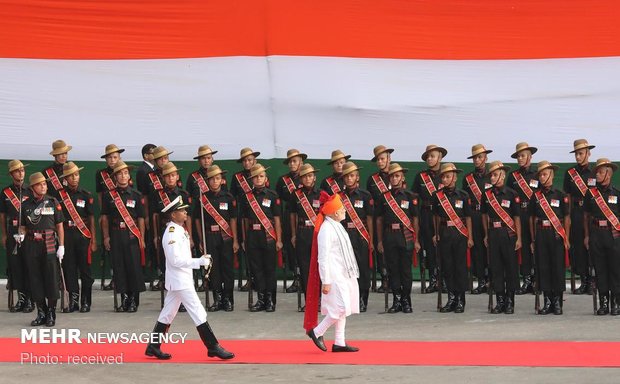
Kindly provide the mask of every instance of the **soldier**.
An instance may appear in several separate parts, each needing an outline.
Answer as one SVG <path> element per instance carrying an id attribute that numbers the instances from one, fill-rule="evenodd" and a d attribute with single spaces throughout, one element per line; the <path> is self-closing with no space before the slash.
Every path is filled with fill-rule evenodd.
<path id="1" fill-rule="evenodd" d="M 150 184 L 148 174 L 154 170 L 153 150 L 157 146 L 153 144 L 145 144 L 141 150 L 143 161 L 136 171 L 136 185 L 137 189 L 147 201 L 149 191 L 148 189 Z M 154 281 L 157 275 L 157 256 L 153 244 L 147 241 L 145 248 L 146 263 L 143 272 L 147 281 L 150 283 L 150 289 L 154 291 Z M 150 225 L 150 221 L 148 217 L 145 218 L 145 239 L 152 239 L 152 231 Z"/>
<path id="2" fill-rule="evenodd" d="M 253 185 L 251 192 L 245 194 L 242 210 L 245 246 L 255 283 L 258 299 L 251 308 L 251 312 L 263 311 L 274 312 L 276 308 L 276 255 L 282 248 L 282 242 L 280 217 L 281 213 L 281 204 L 276 192 L 266 187 L 266 168 L 257 163 L 249 170 Z"/>
<path id="3" fill-rule="evenodd" d="M 0 199 L 0 223 L 2 227 L 2 238 L 1 242 L 5 247 L 7 259 L 8 271 L 8 284 L 12 290 L 15 289 L 18 293 L 18 301 L 9 311 L 29 313 L 34 310 L 34 305 L 32 301 L 26 261 L 24 257 L 22 247 L 16 246 L 19 239 L 18 229 L 19 231 L 21 206 L 23 202 L 29 198 L 30 193 L 29 189 L 24 186 L 25 172 L 25 168 L 28 164 L 24 165 L 20 160 L 11 160 L 8 164 L 8 172 L 12 180 L 11 184 L 2 190 L 2 195 Z"/>
<path id="4" fill-rule="evenodd" d="M 374 201 L 380 201 L 382 197 L 382 194 L 388 191 L 390 186 L 388 173 L 391 160 L 391 155 L 394 150 L 383 145 L 378 145 L 373 150 L 374 155 L 371 161 L 375 163 L 378 169 L 378 171 L 369 176 L 366 184 L 366 188 L 371 194 Z M 384 286 L 387 276 L 384 276 L 385 267 L 383 258 L 377 255 L 376 260 L 377 264 L 377 268 L 380 272 L 381 276 L 381 285 L 376 291 L 380 293 L 384 293 L 384 290 L 389 288 Z M 373 232 L 374 249 L 376 249 L 377 244 L 376 225 L 373 228 L 374 234 Z M 376 222 L 376 217 L 372 219 Z"/>
<path id="5" fill-rule="evenodd" d="M 596 186 L 596 178 L 589 165 L 590 150 L 596 147 L 587 143 L 587 139 L 579 139 L 574 141 L 574 149 L 570 152 L 575 154 L 576 165 L 567 170 L 564 177 L 564 191 L 569 195 L 571 224 L 570 238 L 571 242 L 571 268 L 574 273 L 580 276 L 581 281 L 581 285 L 571 293 L 579 295 L 586 293 L 592 294 L 592 278 L 590 275 L 590 262 L 584 239 L 584 211 L 583 204 L 588 192 L 588 188 Z"/>
<path id="6" fill-rule="evenodd" d="M 422 262 L 425 262 L 430 276 L 429 286 L 425 290 L 426 293 L 436 292 L 437 288 L 437 272 L 435 248 L 432 241 L 434 234 L 433 218 L 431 208 L 431 199 L 434 194 L 440 187 L 440 182 L 439 173 L 441 165 L 441 161 L 447 154 L 447 150 L 434 144 L 426 146 L 425 152 L 421 156 L 422 160 L 426 162 L 428 169 L 420 172 L 416 175 L 412 185 L 412 190 L 419 198 L 419 215 L 420 227 L 419 238 L 423 253 L 423 258 Z"/>
<path id="7" fill-rule="evenodd" d="M 320 206 L 320 191 L 316 186 L 316 174 L 319 170 L 314 168 L 311 164 L 307 163 L 301 166 L 299 173 L 301 184 L 294 192 L 291 196 L 290 205 L 291 210 L 290 217 L 291 242 L 294 248 L 300 273 L 301 287 L 305 298 L 308 279 L 314 226 Z"/>
<path id="8" fill-rule="evenodd" d="M 463 172 L 452 163 L 443 163 L 439 175 L 443 186 L 432 198 L 434 216 L 435 234 L 432 241 L 438 248 L 441 264 L 442 273 L 447 284 L 448 300 L 445 306 L 439 310 L 443 313 L 451 312 L 463 313 L 465 308 L 465 292 L 467 288 L 468 249 L 473 246 L 473 238 L 469 194 L 463 190 L 456 189 L 457 174 Z"/>
<path id="9" fill-rule="evenodd" d="M 143 161 L 137 170 L 136 175 L 137 186 L 137 190 L 144 195 L 148 195 L 149 179 L 147 175 L 154 170 L 153 150 L 157 147 L 153 144 L 146 144 L 141 148 L 141 153 Z"/>
<path id="10" fill-rule="evenodd" d="M 421 247 L 416 235 L 419 231 L 418 212 L 418 198 L 410 191 L 404 188 L 406 168 L 402 168 L 398 163 L 392 163 L 389 168 L 390 184 L 390 191 L 384 193 L 381 200 L 377 202 L 376 208 L 378 245 L 378 252 L 385 254 L 390 284 L 393 294 L 393 304 L 387 312 L 392 313 L 402 312 L 407 313 L 412 313 L 411 289 L 412 285 L 412 260 Z"/>
<path id="11" fill-rule="evenodd" d="M 283 247 L 283 252 L 288 268 L 294 275 L 294 280 L 290 287 L 286 289 L 286 293 L 295 293 L 299 288 L 299 277 L 295 273 L 297 265 L 293 247 L 291 241 L 291 223 L 289 222 L 291 210 L 289 204 L 293 193 L 300 185 L 299 170 L 308 156 L 296 149 L 289 149 L 287 152 L 287 157 L 283 162 L 289 167 L 289 172 L 279 178 L 276 184 L 276 190 L 282 203 L 282 211 Z"/>
<path id="12" fill-rule="evenodd" d="M 620 222 L 618 218 L 620 214 L 619 203 L 620 190 L 611 184 L 612 175 L 619 167 L 606 158 L 599 158 L 593 170 L 596 178 L 596 187 L 590 187 L 584 204 L 585 210 L 584 222 L 585 232 L 584 242 L 592 257 L 595 269 L 597 286 L 599 295 L 599 307 L 596 315 L 605 315 L 610 313 L 611 305 L 611 315 L 620 315 L 620 309 L 618 295 L 620 295 Z"/>
<path id="13" fill-rule="evenodd" d="M 251 192 L 252 188 L 250 173 L 251 168 L 256 164 L 256 159 L 260 154 L 260 152 L 254 151 L 250 148 L 245 147 L 240 150 L 240 156 L 237 162 L 242 164 L 242 170 L 234 174 L 231 179 L 231 186 L 230 191 L 237 200 L 238 213 L 237 217 L 241 217 L 241 213 L 240 211 L 245 198 L 244 194 Z M 242 276 L 241 266 L 245 265 L 246 269 L 245 274 L 249 282 L 250 276 L 250 264 L 245 256 L 247 248 L 246 249 L 242 248 L 238 255 L 240 265 L 239 274 L 239 291 L 247 291 L 249 288 L 248 283 L 242 286 L 241 284 Z M 240 232 L 244 234 L 240 221 L 238 219 L 238 233 Z M 267 178 L 266 186 L 270 185 Z M 240 241 L 245 242 L 244 237 Z"/>
<path id="14" fill-rule="evenodd" d="M 510 170 L 509 166 L 504 166 L 501 161 L 492 161 L 489 167 L 489 176 L 492 187 L 485 191 L 481 209 L 483 216 L 482 220 L 485 234 L 484 242 L 488 249 L 492 281 L 492 286 L 496 294 L 496 305 L 490 313 L 497 314 L 503 313 L 514 314 L 514 292 L 519 287 L 518 270 L 518 259 L 516 251 L 521 248 L 520 198 L 517 192 L 505 185 L 506 172 Z"/>
<path id="15" fill-rule="evenodd" d="M 373 227 L 374 201 L 371 194 L 368 191 L 358 188 L 359 182 L 359 169 L 354 162 L 348 162 L 343 165 L 342 176 L 344 180 L 344 190 L 340 194 L 346 213 L 345 219 L 341 222 L 349 235 L 359 269 L 359 275 L 358 280 L 360 303 L 360 312 L 366 312 L 367 308 L 370 285 L 371 272 L 373 265 L 372 251 L 373 247 Z"/>
<path id="16" fill-rule="evenodd" d="M 478 283 L 477 287 L 470 293 L 475 294 L 479 294 L 487 292 L 487 273 L 486 269 L 488 268 L 487 251 L 483 241 L 484 233 L 482 222 L 481 205 L 484 191 L 491 187 L 488 180 L 488 176 L 486 168 L 487 156 L 493 150 L 487 150 L 483 144 L 477 144 L 472 147 L 472 154 L 467 158 L 472 160 L 475 169 L 463 178 L 462 189 L 468 192 L 472 205 L 471 210 L 472 232 L 474 244 L 470 251 L 473 271 L 473 275 L 477 278 Z"/>
<path id="17" fill-rule="evenodd" d="M 237 210 L 236 201 L 232 195 L 223 189 L 222 181 L 226 172 L 217 165 L 213 165 L 208 168 L 206 175 L 208 186 L 208 190 L 195 200 L 195 208 L 193 209 L 194 227 L 199 234 L 200 248 L 205 253 L 204 246 L 206 241 L 206 252 L 212 256 L 213 262 L 210 278 L 214 301 L 212 306 L 207 310 L 212 311 L 223 310 L 229 312 L 234 310 L 234 301 L 233 290 L 234 286 L 233 259 L 239 248 L 237 232 Z"/>
<path id="18" fill-rule="evenodd" d="M 217 357 L 221 359 L 230 359 L 235 356 L 221 347 L 207 320 L 207 314 L 198 297 L 193 287 L 192 269 L 197 269 L 201 266 L 208 267 L 211 263 L 210 255 L 204 255 L 199 258 L 193 258 L 189 242 L 190 235 L 183 226 L 187 221 L 188 215 L 185 209 L 189 206 L 185 204 L 179 196 L 162 210 L 162 214 L 169 215 L 170 220 L 166 219 L 168 223 L 164 234 L 162 247 L 165 251 L 166 262 L 168 266 L 166 270 L 166 287 L 169 292 L 166 298 L 165 304 L 159 316 L 151 336 L 151 340 L 144 354 L 163 360 L 167 360 L 171 358 L 170 354 L 161 351 L 161 337 L 166 333 L 175 317 L 180 305 L 185 305 L 197 329 L 203 343 L 208 348 L 208 357 Z"/>
<path id="19" fill-rule="evenodd" d="M 141 194 L 129 187 L 129 166 L 120 160 L 112 172 L 117 188 L 104 193 L 101 210 L 101 218 L 104 247 L 111 252 L 113 264 L 115 286 L 116 291 L 120 292 L 122 300 L 121 310 L 127 312 L 136 312 L 139 304 L 139 293 L 145 291 L 144 281 L 141 268 L 144 263 L 144 221 L 145 217 L 144 204 Z"/>
<path id="20" fill-rule="evenodd" d="M 79 187 L 80 173 L 83 167 L 78 168 L 73 162 L 66 162 L 63 167 L 63 173 L 61 177 L 67 181 L 67 186 L 60 193 L 64 218 L 65 248 L 64 262 L 62 266 L 64 272 L 66 287 L 70 295 L 69 312 L 89 312 L 92 302 L 92 286 L 94 282 L 90 269 L 91 259 L 91 252 L 97 251 L 94 212 L 93 204 L 94 200 L 90 192 Z M 78 272 L 81 283 L 81 296 L 78 290 Z"/>
<path id="21" fill-rule="evenodd" d="M 351 156 L 349 155 L 345 155 L 341 150 L 337 149 L 337 150 L 332 151 L 331 158 L 327 165 L 332 165 L 333 174 L 323 179 L 320 185 L 320 189 L 326 192 L 331 195 L 335 193 L 341 192 L 344 186 L 344 182 L 342 178 L 342 168 L 346 162 Z"/>
<path id="22" fill-rule="evenodd" d="M 218 151 L 214 151 L 207 145 L 201 145 L 198 149 L 197 156 L 194 157 L 195 160 L 198 160 L 199 168 L 191 173 L 188 177 L 186 182 L 187 190 L 191 197 L 195 199 L 199 198 L 201 194 L 206 192 L 208 189 L 206 182 L 208 168 L 212 166 L 214 161 L 213 155 L 219 152 Z M 221 178 L 221 183 L 220 188 L 225 192 L 229 191 L 226 179 L 222 173 Z"/>
<path id="23" fill-rule="evenodd" d="M 568 259 L 570 225 L 569 204 L 568 195 L 552 187 L 555 171 L 560 168 L 544 160 L 539 162 L 536 176 L 539 181 L 540 188 L 535 192 L 530 205 L 530 230 L 532 241 L 531 250 L 536 257 L 536 266 L 538 282 L 538 291 L 542 290 L 544 294 L 544 307 L 538 310 L 538 314 L 546 315 L 552 312 L 556 315 L 562 315 L 563 299 L 563 293 L 566 289 L 565 276 L 565 252 Z"/>
<path id="24" fill-rule="evenodd" d="M 32 196 L 22 203 L 22 217 L 19 232 L 19 241 L 23 241 L 23 254 L 26 260 L 27 267 L 32 295 L 37 307 L 37 317 L 31 322 L 31 326 L 45 325 L 50 327 L 55 325 L 56 317 L 56 306 L 59 295 L 58 262 L 62 263 L 65 251 L 64 244 L 64 232 L 62 223 L 64 219 L 60 204 L 56 198 L 47 195 L 47 180 L 41 172 L 37 172 L 29 176 L 29 182 Z"/>
<path id="25" fill-rule="evenodd" d="M 68 145 L 62 140 L 57 140 L 52 143 L 52 150 L 50 153 L 54 158 L 54 163 L 42 171 L 43 175 L 47 178 L 48 188 L 48 194 L 59 200 L 60 198 L 58 191 L 66 186 L 66 180 L 60 180 L 61 174 L 62 176 L 63 166 L 68 160 L 68 153 L 73 147 Z"/>
<path id="26" fill-rule="evenodd" d="M 506 182 L 507 186 L 518 192 L 521 203 L 520 208 L 521 238 L 522 240 L 520 272 L 523 277 L 523 284 L 516 292 L 517 296 L 527 293 L 533 293 L 532 280 L 533 282 L 532 270 L 531 235 L 529 229 L 529 218 L 528 207 L 533 194 L 539 183 L 535 176 L 535 170 L 531 163 L 532 155 L 537 152 L 537 148 L 531 146 L 525 142 L 521 142 L 516 145 L 516 151 L 510 156 L 516 159 L 520 168 L 510 173 Z"/>

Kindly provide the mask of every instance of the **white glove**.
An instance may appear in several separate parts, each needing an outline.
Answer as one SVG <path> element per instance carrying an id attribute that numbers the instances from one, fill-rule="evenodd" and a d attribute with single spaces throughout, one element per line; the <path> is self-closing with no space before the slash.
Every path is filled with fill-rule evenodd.
<path id="1" fill-rule="evenodd" d="M 23 234 L 14 234 L 13 236 L 15 241 L 20 244 L 24 241 L 25 235 Z"/>
<path id="2" fill-rule="evenodd" d="M 212 258 L 211 255 L 207 254 L 203 254 L 201 258 L 201 265 L 207 267 L 211 266 L 212 262 Z"/>
<path id="3" fill-rule="evenodd" d="M 65 252 L 65 248 L 64 245 L 62 245 L 58 247 L 57 253 L 57 257 L 60 263 L 61 262 L 62 262 Z"/>

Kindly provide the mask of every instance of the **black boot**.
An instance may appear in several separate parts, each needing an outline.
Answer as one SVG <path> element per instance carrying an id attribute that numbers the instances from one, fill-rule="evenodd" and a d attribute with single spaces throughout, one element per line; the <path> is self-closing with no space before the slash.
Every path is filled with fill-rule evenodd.
<path id="1" fill-rule="evenodd" d="M 34 311 L 35 307 L 34 303 L 30 297 L 28 295 L 26 298 L 26 303 L 22 311 L 24 313 L 30 313 Z"/>
<path id="2" fill-rule="evenodd" d="M 524 275 L 523 282 L 522 286 L 521 287 L 517 289 L 515 293 L 518 295 L 522 295 L 528 293 L 533 293 L 532 279 L 532 275 Z"/>
<path id="3" fill-rule="evenodd" d="M 224 311 L 227 312 L 232 312 L 234 309 L 234 304 L 232 299 L 232 295 L 227 295 L 223 297 L 222 306 Z"/>
<path id="4" fill-rule="evenodd" d="M 505 296 L 501 294 L 496 294 L 496 305 L 491 311 L 492 314 L 500 314 L 504 312 L 505 310 Z"/>
<path id="5" fill-rule="evenodd" d="M 259 292 L 258 294 L 257 292 L 258 299 L 250 309 L 250 312 L 257 312 L 266 310 L 265 305 L 265 294 L 261 292 Z"/>
<path id="6" fill-rule="evenodd" d="M 265 311 L 268 312 L 274 312 L 275 310 L 275 292 L 266 292 L 265 299 Z"/>
<path id="7" fill-rule="evenodd" d="M 44 300 L 36 303 L 37 313 L 37 317 L 31 322 L 31 326 L 40 326 L 46 324 L 46 318 L 48 309 L 46 304 Z"/>
<path id="8" fill-rule="evenodd" d="M 81 292 L 81 302 L 80 311 L 81 313 L 85 313 L 90 312 L 92 300 L 92 286 L 86 287 L 83 284 Z"/>
<path id="9" fill-rule="evenodd" d="M 553 311 L 554 315 L 562 315 L 563 313 L 563 292 L 558 292 L 560 293 L 555 293 L 553 299 Z"/>
<path id="10" fill-rule="evenodd" d="M 609 293 L 607 292 L 603 293 L 599 291 L 599 307 L 597 311 L 597 315 L 605 315 L 609 314 Z"/>
<path id="11" fill-rule="evenodd" d="M 239 291 L 244 292 L 248 292 L 249 288 L 249 278 L 244 285 L 240 286 L 239 287 Z"/>
<path id="12" fill-rule="evenodd" d="M 573 294 L 578 295 L 582 295 L 587 293 L 588 289 L 588 278 L 586 275 L 582 275 L 580 278 L 581 282 L 580 286 L 572 292 Z"/>
<path id="13" fill-rule="evenodd" d="M 402 312 L 405 313 L 412 313 L 412 307 L 411 296 L 409 295 L 403 295 L 401 298 Z"/>
<path id="14" fill-rule="evenodd" d="M 586 293 L 591 296 L 594 294 L 594 281 L 595 277 L 589 275 L 588 274 L 587 279 Z"/>
<path id="15" fill-rule="evenodd" d="M 471 293 L 475 295 L 476 295 L 488 292 L 487 291 L 486 283 L 487 283 L 485 278 L 481 278 L 478 282 L 478 285 Z"/>
<path id="16" fill-rule="evenodd" d="M 442 289 L 442 293 L 447 294 L 445 293 L 449 293 L 448 292 L 447 286 L 445 278 L 442 278 L 442 283 L 441 287 Z"/>
<path id="17" fill-rule="evenodd" d="M 514 314 L 514 298 L 515 292 L 507 292 L 507 294 L 505 300 L 505 308 L 504 313 L 507 314 Z"/>
<path id="18" fill-rule="evenodd" d="M 315 334 L 313 329 L 311 329 L 311 330 L 307 332 L 307 334 L 312 340 L 317 348 L 325 352 L 327 349 L 324 343 L 323 335 L 318 337 Z"/>
<path id="19" fill-rule="evenodd" d="M 138 300 L 139 293 L 131 293 L 133 294 L 129 294 L 128 297 L 129 302 L 127 312 L 134 313 L 132 312 L 137 312 L 138 306 Z"/>
<path id="20" fill-rule="evenodd" d="M 218 341 L 210 327 L 209 323 L 206 322 L 197 326 L 197 328 L 201 339 L 208 350 L 208 357 L 217 357 L 225 360 L 233 358 L 235 355 L 221 347 Z"/>
<path id="21" fill-rule="evenodd" d="M 611 297 L 610 298 L 610 306 L 611 308 L 610 313 L 612 316 L 616 316 L 620 314 L 620 307 L 618 302 L 619 300 L 616 295 L 612 293 Z"/>
<path id="22" fill-rule="evenodd" d="M 366 312 L 367 310 L 367 305 L 368 291 L 365 291 L 361 290 L 359 294 L 359 308 L 361 313 Z M 364 300 L 364 295 L 366 295 L 366 300 Z"/>
<path id="23" fill-rule="evenodd" d="M 208 309 L 209 312 L 215 312 L 219 311 L 223 309 L 222 302 L 222 292 L 220 291 L 213 291 L 213 303 Z"/>
<path id="24" fill-rule="evenodd" d="M 455 294 L 453 291 L 449 291 L 448 294 L 448 299 L 446 303 L 440 310 L 441 313 L 445 313 L 452 312 L 454 311 L 457 303 Z"/>
<path id="25" fill-rule="evenodd" d="M 296 276 L 295 274 L 293 282 L 286 290 L 286 293 L 295 293 L 298 291 L 300 284 L 300 278 L 297 274 Z"/>
<path id="26" fill-rule="evenodd" d="M 18 299 L 17 304 L 16 302 L 13 308 L 12 307 L 13 312 L 22 312 L 24 309 L 27 303 L 27 298 L 24 292 L 18 291 Z"/>
<path id="27" fill-rule="evenodd" d="M 463 313 L 465 309 L 465 293 L 463 292 L 459 292 L 455 294 L 456 296 L 456 301 L 457 299 L 456 305 L 454 309 L 454 313 Z"/>
<path id="28" fill-rule="evenodd" d="M 394 294 L 393 297 L 393 305 L 388 309 L 388 313 L 395 313 L 400 312 L 402 311 L 401 296 L 400 294 Z"/>
<path id="29" fill-rule="evenodd" d="M 70 313 L 79 311 L 79 293 L 77 292 L 71 292 L 70 295 L 70 302 L 68 308 L 68 312 Z"/>
<path id="30" fill-rule="evenodd" d="M 552 300 L 551 293 L 546 291 L 544 293 L 544 304 L 543 308 L 539 309 L 538 312 L 539 315 L 546 315 L 552 312 L 554 303 L 552 303 Z"/>
<path id="31" fill-rule="evenodd" d="M 167 360 L 173 357 L 169 354 L 164 352 L 160 350 L 161 344 L 161 340 L 162 336 L 166 334 L 170 325 L 159 322 L 157 322 L 152 332 L 151 337 L 152 342 L 148 344 L 145 353 L 146 356 L 154 356 L 158 359 L 163 360 Z M 157 342 L 154 341 L 157 340 Z"/>
<path id="32" fill-rule="evenodd" d="M 129 308 L 130 302 L 129 294 L 125 293 L 121 293 L 120 296 L 121 302 L 120 306 L 120 310 L 123 312 L 127 312 Z"/>
<path id="33" fill-rule="evenodd" d="M 425 291 L 425 293 L 433 293 L 437 291 L 437 271 L 432 271 L 434 272 L 430 274 L 429 278 L 429 282 L 427 287 Z"/>
<path id="34" fill-rule="evenodd" d="M 48 310 L 46 316 L 46 326 L 51 327 L 55 326 L 56 316 L 56 300 L 51 300 L 48 304 Z"/>

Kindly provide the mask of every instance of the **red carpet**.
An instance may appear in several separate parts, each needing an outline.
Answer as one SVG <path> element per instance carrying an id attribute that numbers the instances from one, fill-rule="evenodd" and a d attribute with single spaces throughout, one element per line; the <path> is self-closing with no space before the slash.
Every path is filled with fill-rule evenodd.
<path id="1" fill-rule="evenodd" d="M 227 362 L 207 357 L 205 347 L 197 340 L 190 340 L 183 344 L 164 345 L 162 349 L 172 354 L 174 358 L 166 362 L 175 363 L 317 364 L 380 365 L 461 366 L 520 366 L 543 367 L 620 367 L 620 342 L 522 341 L 495 342 L 471 341 L 460 342 L 396 341 L 350 341 L 351 345 L 359 346 L 361 350 L 356 353 L 333 353 L 319 351 L 309 339 L 299 340 L 233 340 L 220 342 L 224 347 L 236 354 L 236 358 Z M 116 358 L 117 362 L 130 363 L 161 362 L 155 359 L 144 356 L 145 344 L 41 344 L 21 343 L 18 338 L 0 338 L 0 362 L 21 362 L 28 364 L 39 358 L 39 363 L 79 364 L 79 360 L 72 361 L 73 358 L 91 358 L 93 362 L 102 363 L 101 359 L 111 357 Z M 331 350 L 331 340 L 328 345 Z"/>

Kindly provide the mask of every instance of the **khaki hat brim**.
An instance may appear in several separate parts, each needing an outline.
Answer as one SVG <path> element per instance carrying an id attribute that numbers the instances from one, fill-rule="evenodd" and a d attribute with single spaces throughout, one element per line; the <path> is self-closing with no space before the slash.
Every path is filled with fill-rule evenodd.
<path id="1" fill-rule="evenodd" d="M 295 157 L 301 157 L 302 159 L 302 161 L 304 161 L 308 158 L 307 154 L 303 153 L 299 153 L 290 157 L 287 157 L 283 162 L 283 164 L 287 165 L 290 160 Z"/>
<path id="2" fill-rule="evenodd" d="M 427 158 L 429 153 L 433 151 L 438 151 L 442 153 L 442 158 L 446 156 L 448 152 L 445 148 L 441 147 L 436 147 L 424 152 L 421 157 L 423 161 L 426 161 Z"/>
<path id="3" fill-rule="evenodd" d="M 128 169 L 130 171 L 134 170 L 136 167 L 133 165 L 126 165 L 126 166 L 122 168 L 117 171 L 116 170 L 112 172 L 112 175 L 114 175 L 119 172 L 123 170 L 124 169 Z"/>
<path id="4" fill-rule="evenodd" d="M 265 168 L 258 173 L 254 175 L 250 174 L 250 178 L 253 178 L 257 176 L 262 172 L 266 172 L 269 168 L 270 170 L 270 167 L 263 167 Z"/>
<path id="5" fill-rule="evenodd" d="M 27 164 L 22 164 L 22 166 L 15 168 L 9 170 L 8 173 L 11 174 L 11 173 L 16 171 L 20 169 L 20 168 L 24 168 L 30 165 L 29 163 Z"/>
<path id="6" fill-rule="evenodd" d="M 596 172 L 597 169 L 601 167 L 606 166 L 611 167 L 614 172 L 618 169 L 618 165 L 617 165 L 614 163 L 606 163 L 594 167 L 593 172 Z"/>
<path id="7" fill-rule="evenodd" d="M 541 172 L 545 170 L 550 168 L 556 171 L 560 169 L 560 167 L 556 165 L 550 165 L 543 168 L 544 169 L 538 170 L 536 171 L 536 175 L 537 175 Z"/>
<path id="8" fill-rule="evenodd" d="M 208 153 L 207 153 L 193 157 L 193 159 L 197 160 L 198 159 L 201 157 L 205 156 L 210 154 L 213 155 L 219 152 L 217 151 L 213 151 Z"/>
<path id="9" fill-rule="evenodd" d="M 72 151 L 72 146 L 68 145 L 69 146 L 63 147 L 64 148 L 54 150 L 50 152 L 50 155 L 54 156 L 59 155 L 64 153 L 68 153 L 71 149 Z"/>
<path id="10" fill-rule="evenodd" d="M 488 154 L 493 152 L 493 150 L 484 150 L 486 151 L 482 151 L 476 154 L 472 155 L 466 158 L 468 159 L 472 159 L 476 156 L 483 153 Z"/>
<path id="11" fill-rule="evenodd" d="M 457 173 L 461 173 L 464 171 L 461 169 L 449 169 L 451 170 L 446 170 L 442 172 L 439 173 L 440 176 L 444 174 L 449 172 L 453 172 L 459 174 Z"/>
<path id="12" fill-rule="evenodd" d="M 382 154 L 387 152 L 388 153 L 390 154 L 394 152 L 394 149 L 390 148 L 386 148 L 386 149 L 378 153 L 369 161 L 374 162 L 378 161 L 377 160 L 377 157 Z"/>
<path id="13" fill-rule="evenodd" d="M 165 156 L 168 156 L 175 152 L 174 151 L 170 151 L 166 153 L 153 158 L 154 161 Z"/>
<path id="14" fill-rule="evenodd" d="M 58 178 L 62 178 L 67 177 L 76 173 L 84 169 L 84 167 L 78 167 L 75 171 L 69 174 L 67 174 L 65 175 L 64 173 Z"/>
<path id="15" fill-rule="evenodd" d="M 124 152 L 126 150 L 124 149 L 119 149 L 116 151 L 110 152 L 101 156 L 102 159 L 104 159 L 109 155 L 115 153 L 119 153 L 119 154 Z"/>
<path id="16" fill-rule="evenodd" d="M 518 155 L 518 153 L 523 151 L 526 150 L 530 150 L 532 154 L 532 155 L 536 153 L 538 149 L 535 147 L 528 147 L 524 148 L 519 150 L 520 151 L 515 152 L 511 155 L 511 159 L 512 158 L 516 159 Z"/>
<path id="17" fill-rule="evenodd" d="M 588 146 L 576 149 L 573 150 L 568 153 L 574 153 L 579 150 L 584 149 L 588 149 L 590 150 L 596 147 L 595 145 L 588 145 Z"/>
<path id="18" fill-rule="evenodd" d="M 357 167 L 356 165 L 356 168 L 348 171 L 348 172 L 345 173 L 344 171 L 342 172 L 341 177 L 341 178 L 353 172 L 358 171 L 364 168 L 362 167 Z"/>
<path id="19" fill-rule="evenodd" d="M 260 154 L 260 152 L 253 152 L 251 153 L 246 155 L 242 157 L 235 161 L 238 163 L 240 163 L 244 160 L 243 159 L 251 155 L 255 155 L 253 156 L 258 157 Z"/>
<path id="20" fill-rule="evenodd" d="M 351 158 L 351 155 L 344 155 L 346 156 L 339 157 L 335 159 L 330 160 L 327 164 L 328 165 L 330 165 L 337 161 L 341 159 L 343 159 L 347 160 Z"/>
<path id="21" fill-rule="evenodd" d="M 226 170 L 219 169 L 221 170 L 219 171 L 218 172 L 214 174 L 209 176 L 210 175 L 207 175 L 207 179 L 213 178 L 214 177 L 218 175 L 223 175 L 227 174 L 228 171 Z"/>

